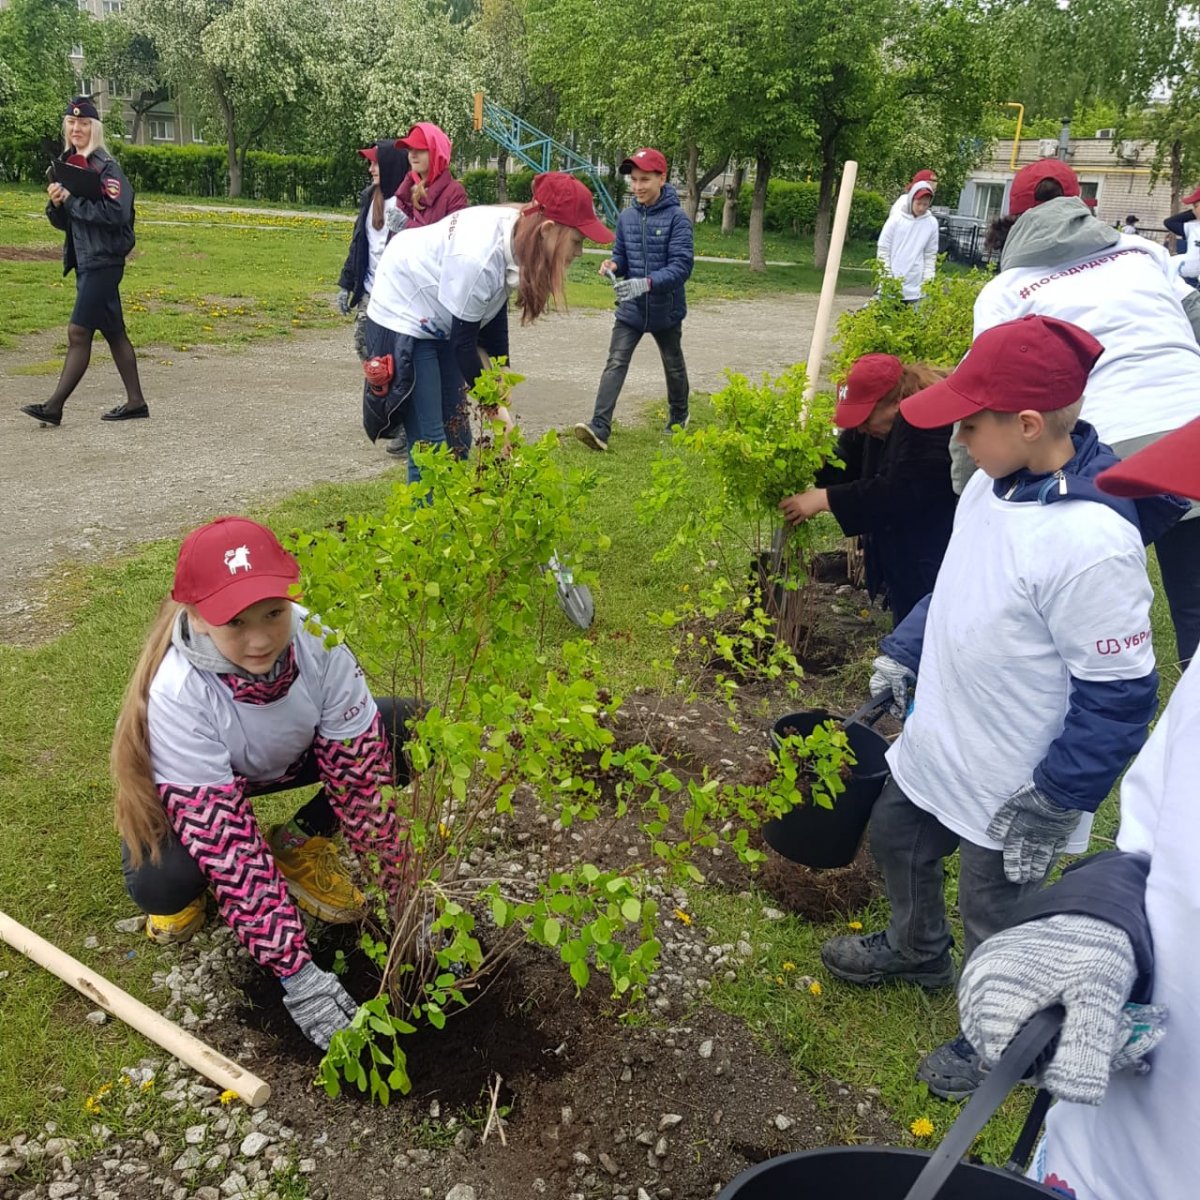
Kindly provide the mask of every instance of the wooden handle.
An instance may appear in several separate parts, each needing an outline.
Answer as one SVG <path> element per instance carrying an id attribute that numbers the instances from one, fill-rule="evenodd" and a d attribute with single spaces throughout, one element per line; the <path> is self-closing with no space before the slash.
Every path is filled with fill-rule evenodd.
<path id="1" fill-rule="evenodd" d="M 100 1007 L 127 1024 L 222 1089 L 233 1091 L 248 1105 L 259 1108 L 271 1095 L 270 1084 L 250 1073 L 63 951 L 0 911 L 0 939 L 74 988 Z"/>

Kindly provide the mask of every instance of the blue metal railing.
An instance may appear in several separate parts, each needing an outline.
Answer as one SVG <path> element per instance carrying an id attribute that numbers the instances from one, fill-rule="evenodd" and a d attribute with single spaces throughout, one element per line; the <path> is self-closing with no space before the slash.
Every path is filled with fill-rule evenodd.
<path id="1" fill-rule="evenodd" d="M 508 152 L 539 173 L 556 170 L 585 175 L 592 181 L 596 198 L 609 222 L 615 222 L 619 215 L 618 207 L 603 181 L 596 166 L 587 158 L 530 124 L 518 115 L 488 99 L 481 93 L 476 93 L 474 127 L 495 141 Z"/>

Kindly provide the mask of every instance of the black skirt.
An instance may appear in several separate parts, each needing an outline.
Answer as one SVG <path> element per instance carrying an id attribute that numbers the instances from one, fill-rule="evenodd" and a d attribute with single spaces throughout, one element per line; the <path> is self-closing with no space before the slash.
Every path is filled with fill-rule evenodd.
<path id="1" fill-rule="evenodd" d="M 114 266 L 77 270 L 77 292 L 75 304 L 70 319 L 70 323 L 94 331 L 98 330 L 104 333 L 118 333 L 125 329 L 119 289 L 124 270 L 124 264 Z"/>

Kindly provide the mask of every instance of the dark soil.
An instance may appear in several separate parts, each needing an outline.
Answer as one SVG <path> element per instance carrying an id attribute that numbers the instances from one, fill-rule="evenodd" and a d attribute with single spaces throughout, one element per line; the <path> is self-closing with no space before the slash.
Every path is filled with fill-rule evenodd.
<path id="1" fill-rule="evenodd" d="M 55 261 L 62 258 L 62 248 L 0 246 L 0 261 Z"/>

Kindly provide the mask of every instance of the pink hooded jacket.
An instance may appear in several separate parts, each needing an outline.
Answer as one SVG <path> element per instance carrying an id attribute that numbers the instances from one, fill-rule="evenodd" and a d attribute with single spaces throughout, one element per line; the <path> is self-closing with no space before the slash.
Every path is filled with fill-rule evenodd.
<path id="1" fill-rule="evenodd" d="M 469 202 L 464 186 L 449 173 L 449 165 L 452 147 L 450 139 L 437 125 L 430 122 L 420 122 L 414 128 L 422 131 L 429 149 L 430 161 L 424 195 L 418 207 L 413 201 L 413 191 L 420 178 L 412 170 L 406 175 L 397 192 L 397 203 L 409 218 L 408 228 L 417 228 L 433 224 L 454 212 L 467 207 Z"/>

